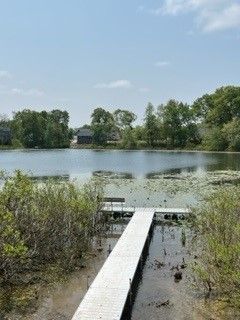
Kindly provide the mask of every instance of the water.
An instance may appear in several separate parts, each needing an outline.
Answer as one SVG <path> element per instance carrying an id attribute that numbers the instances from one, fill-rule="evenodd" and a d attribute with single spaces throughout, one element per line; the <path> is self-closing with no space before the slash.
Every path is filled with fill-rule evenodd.
<path id="1" fill-rule="evenodd" d="M 220 153 L 153 151 L 87 150 L 66 149 L 64 150 L 35 150 L 13 151 L 0 151 L 0 168 L 11 174 L 18 168 L 30 174 L 37 179 L 39 178 L 43 179 L 50 177 L 73 180 L 80 184 L 89 180 L 89 178 L 99 176 L 104 177 L 106 196 L 115 197 L 125 197 L 127 205 L 134 206 L 153 206 L 184 207 L 194 205 L 199 201 L 199 193 L 204 191 L 208 194 L 208 187 L 206 173 L 216 172 L 216 170 L 240 170 L 239 154 L 235 153 Z M 188 175 L 188 179 L 182 180 L 169 181 L 158 178 L 163 174 L 168 175 Z"/>
<path id="2" fill-rule="evenodd" d="M 192 244 L 190 230 L 184 229 L 187 235 L 186 247 L 182 242 L 181 237 L 183 227 L 177 226 L 158 225 L 154 227 L 154 232 L 149 250 L 149 254 L 143 272 L 142 280 L 139 285 L 137 294 L 132 313 L 131 320 L 156 320 L 160 319 L 169 320 L 207 320 L 211 319 L 226 320 L 224 319 L 232 320 L 239 319 L 239 312 L 233 313 L 233 310 L 224 309 L 220 307 L 214 308 L 213 299 L 205 299 L 203 293 L 194 289 L 192 267 L 195 261 L 194 254 L 189 251 Z M 178 267 L 182 273 L 182 280 L 176 282 L 174 276 L 176 272 L 176 267 Z"/>
<path id="3" fill-rule="evenodd" d="M 40 150 L 8 151 L 0 151 L 0 169 L 5 170 L 10 173 L 17 169 L 23 170 L 36 176 L 65 176 L 65 177 L 82 179 L 90 177 L 97 171 L 108 171 L 116 173 L 125 173 L 134 178 L 148 178 L 152 173 L 165 172 L 202 172 L 216 170 L 240 170 L 239 154 L 233 153 L 213 153 L 191 152 L 172 152 L 150 151 L 125 151 L 115 150 L 111 151 L 63 149 L 65 150 Z"/>

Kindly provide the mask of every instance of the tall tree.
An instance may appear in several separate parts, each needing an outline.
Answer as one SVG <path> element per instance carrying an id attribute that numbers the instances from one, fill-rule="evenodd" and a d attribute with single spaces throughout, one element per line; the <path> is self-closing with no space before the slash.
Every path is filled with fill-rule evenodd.
<path id="1" fill-rule="evenodd" d="M 127 129 L 128 128 L 132 129 L 133 122 L 136 121 L 137 117 L 133 112 L 127 110 L 117 109 L 113 114 L 115 123 L 117 127 L 121 130 Z"/>
<path id="2" fill-rule="evenodd" d="M 161 105 L 159 108 L 159 115 L 161 119 L 163 127 L 164 136 L 169 146 L 173 147 L 177 146 L 181 147 L 185 146 L 188 141 L 196 142 L 198 134 L 196 124 L 194 123 L 193 114 L 191 109 L 189 105 L 174 100 L 170 100 L 166 105 Z"/>
<path id="3" fill-rule="evenodd" d="M 102 145 L 106 144 L 107 141 L 109 136 L 114 129 L 114 119 L 112 114 L 108 111 L 102 108 L 96 108 L 93 112 L 91 116 L 92 120 L 91 125 L 91 127 L 93 131 L 93 138 L 94 142 L 98 145 Z"/>
<path id="4" fill-rule="evenodd" d="M 146 108 L 145 115 L 145 129 L 146 139 L 149 146 L 154 147 L 158 138 L 158 126 L 157 115 L 156 117 L 154 106 L 150 103 L 149 103 Z"/>

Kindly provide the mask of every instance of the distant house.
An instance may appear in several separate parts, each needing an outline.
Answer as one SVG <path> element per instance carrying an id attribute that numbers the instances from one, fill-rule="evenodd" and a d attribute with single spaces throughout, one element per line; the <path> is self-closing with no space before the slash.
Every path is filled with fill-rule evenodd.
<path id="1" fill-rule="evenodd" d="M 85 128 L 82 128 L 78 129 L 78 130 L 76 134 L 77 136 L 77 143 L 80 144 L 92 144 L 93 142 L 93 133 L 91 129 Z"/>
<path id="2" fill-rule="evenodd" d="M 2 145 L 6 145 L 11 143 L 11 132 L 10 128 L 0 127 L 0 144 Z"/>

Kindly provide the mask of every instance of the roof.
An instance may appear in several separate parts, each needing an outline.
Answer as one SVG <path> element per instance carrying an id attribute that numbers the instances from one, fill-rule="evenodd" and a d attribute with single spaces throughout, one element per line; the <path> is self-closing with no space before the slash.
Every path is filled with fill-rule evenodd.
<path id="1" fill-rule="evenodd" d="M 91 129 L 85 128 L 80 128 L 77 132 L 77 136 L 88 137 L 92 137 L 93 135 L 93 133 Z"/>

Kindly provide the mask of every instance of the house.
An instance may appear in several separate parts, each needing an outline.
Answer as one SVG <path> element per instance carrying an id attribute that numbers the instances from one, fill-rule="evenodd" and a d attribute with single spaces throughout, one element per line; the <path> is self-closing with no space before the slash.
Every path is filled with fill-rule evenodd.
<path id="1" fill-rule="evenodd" d="M 6 145 L 11 143 L 11 132 L 10 128 L 4 127 L 0 127 L 0 145 Z"/>
<path id="2" fill-rule="evenodd" d="M 78 130 L 76 134 L 77 136 L 77 143 L 80 144 L 92 144 L 93 142 L 93 133 L 91 129 L 87 128 L 82 128 L 78 129 Z"/>

